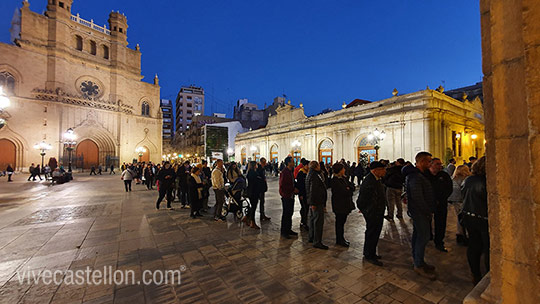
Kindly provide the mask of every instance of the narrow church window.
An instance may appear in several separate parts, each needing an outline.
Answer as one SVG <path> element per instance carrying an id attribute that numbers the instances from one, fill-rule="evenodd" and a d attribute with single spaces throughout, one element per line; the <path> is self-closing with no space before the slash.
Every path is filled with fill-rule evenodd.
<path id="1" fill-rule="evenodd" d="M 122 33 L 123 33 L 123 29 L 121 28 L 119 28 L 119 32 Z"/>
<path id="2" fill-rule="evenodd" d="M 59 2 L 59 6 L 62 8 L 64 8 L 64 3 L 63 2 Z"/>
<path id="3" fill-rule="evenodd" d="M 83 40 L 81 36 L 77 35 L 75 36 L 76 40 L 76 49 L 80 51 L 84 50 L 83 49 Z"/>
<path id="4" fill-rule="evenodd" d="M 105 59 L 109 59 L 109 48 L 107 46 L 103 45 L 103 58 Z"/>
<path id="5" fill-rule="evenodd" d="M 97 49 L 96 42 L 92 41 L 90 41 L 90 52 L 92 55 L 96 55 L 97 53 Z"/>
<path id="6" fill-rule="evenodd" d="M 10 94 L 14 94 L 15 90 L 15 80 L 14 76 L 10 73 L 6 71 L 2 71 L 1 73 L 0 71 L 0 87 L 2 87 L 4 92 Z"/>
<path id="7" fill-rule="evenodd" d="M 150 116 L 150 113 L 149 106 L 148 102 L 144 101 L 142 104 L 142 108 L 141 113 L 142 116 Z"/>

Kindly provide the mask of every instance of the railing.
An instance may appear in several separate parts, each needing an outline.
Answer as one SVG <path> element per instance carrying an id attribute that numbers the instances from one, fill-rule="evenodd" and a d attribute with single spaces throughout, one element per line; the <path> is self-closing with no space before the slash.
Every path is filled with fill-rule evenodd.
<path id="1" fill-rule="evenodd" d="M 77 15 L 73 15 L 71 16 L 71 20 L 83 25 L 91 28 L 100 32 L 110 35 L 111 31 L 105 27 L 107 26 L 105 24 L 103 27 L 93 23 L 93 19 L 92 19 L 89 21 L 82 19 L 78 13 Z"/>

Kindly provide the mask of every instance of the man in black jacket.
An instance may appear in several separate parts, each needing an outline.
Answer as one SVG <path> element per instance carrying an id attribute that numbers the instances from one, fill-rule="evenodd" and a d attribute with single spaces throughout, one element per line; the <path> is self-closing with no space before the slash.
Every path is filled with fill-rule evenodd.
<path id="1" fill-rule="evenodd" d="M 191 173 L 190 174 L 191 169 L 189 161 L 185 161 L 183 165 L 178 167 L 176 174 L 177 174 L 179 180 L 178 187 L 177 195 L 182 205 L 182 208 L 186 208 L 186 206 L 188 203 L 187 199 L 188 191 L 188 187 L 187 180 Z"/>
<path id="2" fill-rule="evenodd" d="M 412 248 L 412 255 L 414 263 L 414 271 L 419 274 L 433 280 L 436 278 L 434 271 L 435 267 L 426 263 L 424 260 L 425 247 L 429 241 L 430 233 L 430 225 L 432 216 L 435 209 L 435 200 L 431 184 L 424 174 L 428 171 L 432 161 L 431 153 L 426 152 L 420 152 L 415 156 L 416 168 L 411 165 L 403 167 L 402 171 L 405 178 L 405 187 L 407 195 L 408 207 L 408 212 L 412 219 L 413 223 Z"/>
<path id="3" fill-rule="evenodd" d="M 322 239 L 324 220 L 324 210 L 326 209 L 327 193 L 326 181 L 321 173 L 320 163 L 313 161 L 309 165 L 309 171 L 305 181 L 307 202 L 310 207 L 308 223 L 309 227 L 309 242 L 313 242 L 313 248 L 328 249 L 328 247 L 322 243 Z"/>
<path id="4" fill-rule="evenodd" d="M 172 199 L 172 192 L 174 189 L 174 183 L 176 176 L 173 168 L 171 167 L 169 162 L 165 162 L 163 167 L 158 173 L 156 178 L 159 182 L 159 195 L 158 199 L 156 203 L 156 209 L 159 209 L 160 204 L 166 194 L 167 203 L 167 207 L 169 210 L 173 210 L 171 205 Z"/>
<path id="5" fill-rule="evenodd" d="M 386 173 L 386 168 L 381 162 L 375 161 L 370 164 L 370 172 L 364 179 L 360 187 L 359 194 L 357 201 L 357 206 L 363 214 L 366 221 L 366 226 L 364 247 L 363 254 L 366 261 L 378 266 L 383 266 L 383 263 L 378 260 L 382 257 L 376 254 L 378 241 L 382 230 L 384 216 L 384 212 L 386 207 L 386 198 L 383 185 L 382 180 Z"/>
<path id="6" fill-rule="evenodd" d="M 443 168 L 441 160 L 438 158 L 433 158 L 431 165 L 426 175 L 430 181 L 432 186 L 436 203 L 436 208 L 434 214 L 434 226 L 435 234 L 433 239 L 436 247 L 439 251 L 448 252 L 444 245 L 444 238 L 446 230 L 448 205 L 448 197 L 452 194 L 453 188 L 452 180 L 448 173 L 442 170 Z"/>
<path id="7" fill-rule="evenodd" d="M 387 214 L 385 218 L 390 221 L 393 221 L 394 215 L 394 209 L 396 206 L 397 210 L 396 216 L 399 220 L 403 218 L 402 214 L 402 210 L 401 197 L 404 180 L 405 180 L 401 172 L 401 168 L 402 169 L 405 162 L 404 159 L 400 158 L 395 162 L 393 166 L 388 169 L 386 175 L 384 179 L 384 184 L 387 186 L 386 190 L 387 204 L 388 209 Z"/>

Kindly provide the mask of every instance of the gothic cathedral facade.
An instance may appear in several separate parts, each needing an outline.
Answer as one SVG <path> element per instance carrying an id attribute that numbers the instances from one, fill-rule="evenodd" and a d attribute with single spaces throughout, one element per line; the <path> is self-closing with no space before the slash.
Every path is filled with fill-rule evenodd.
<path id="1" fill-rule="evenodd" d="M 66 165 L 67 149 L 64 133 L 71 128 L 75 134 L 77 140 L 73 145 L 73 166 L 86 168 L 95 165 L 109 166 L 137 160 L 160 162 L 162 149 L 162 119 L 159 105 L 160 91 L 157 75 L 152 83 L 143 82 L 141 72 L 141 54 L 138 44 L 135 49 L 128 48 L 126 16 L 118 12 L 111 12 L 108 19 L 109 27 L 95 24 L 71 13 L 72 0 L 48 0 L 46 13 L 40 14 L 31 11 L 28 2 L 24 1 L 21 9 L 16 11 L 12 23 L 12 44 L 0 43 L 0 85 L 10 101 L 10 106 L 0 113 L 6 123 L 0 130 L 0 171 L 10 164 L 18 170 L 26 170 L 31 163 L 41 163 L 40 151 L 33 147 L 40 142 L 48 143 L 51 147 L 44 158 L 46 163 L 52 156 Z M 144 153 L 137 153 L 136 148 L 143 148 Z"/>

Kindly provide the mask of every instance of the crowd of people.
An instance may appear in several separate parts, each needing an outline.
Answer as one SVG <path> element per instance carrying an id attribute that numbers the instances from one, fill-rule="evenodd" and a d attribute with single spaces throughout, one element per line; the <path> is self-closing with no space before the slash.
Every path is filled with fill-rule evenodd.
<path id="1" fill-rule="evenodd" d="M 132 191 L 132 182 L 145 185 L 147 190 L 153 190 L 155 186 L 159 192 L 155 207 L 160 210 L 162 200 L 166 200 L 168 210 L 173 210 L 172 203 L 177 197 L 183 209 L 189 209 L 191 218 L 201 217 L 211 209 L 208 205 L 211 188 L 214 193 L 216 202 L 212 216 L 215 221 L 222 222 L 226 220 L 223 211 L 227 196 L 233 197 L 241 203 L 242 197 L 247 198 L 246 211 L 241 221 L 253 229 L 260 229 L 256 222 L 257 207 L 259 210 L 259 222 L 271 220 L 265 213 L 265 194 L 268 190 L 267 175 L 279 175 L 279 193 L 281 197 L 282 211 L 280 232 L 283 238 L 289 239 L 299 234 L 293 230 L 292 221 L 296 196 L 300 204 L 300 229 L 308 232 L 308 242 L 318 249 L 328 249 L 323 240 L 324 222 L 328 198 L 335 216 L 336 246 L 350 247 L 350 242 L 345 239 L 344 227 L 349 214 L 357 208 L 366 220 L 366 226 L 363 253 L 366 261 L 378 266 L 383 266 L 377 248 L 384 221 L 403 220 L 404 212 L 410 217 L 413 227 L 411 246 L 414 271 L 431 279 L 436 279 L 435 267 L 425 262 L 425 247 L 432 239 L 436 249 L 442 252 L 449 252 L 445 245 L 446 236 L 448 203 L 458 219 L 456 230 L 456 243 L 467 247 L 467 257 L 475 285 L 482 278 L 480 257 L 484 256 L 485 269 L 489 272 L 489 241 L 485 168 L 485 157 L 478 159 L 471 157 L 468 163 L 457 165 L 454 159 L 450 159 L 446 168 L 439 158 L 433 158 L 429 152 L 419 152 L 415 158 L 415 165 L 400 158 L 393 162 L 387 160 L 373 161 L 366 166 L 342 160 L 331 165 L 326 163 L 301 159 L 297 164 L 289 155 L 279 166 L 276 162 L 268 163 L 265 158 L 243 164 L 232 162 L 225 164 L 222 159 L 215 161 L 212 167 L 204 160 L 199 164 L 193 165 L 188 161 L 172 164 L 166 161 L 160 164 L 148 163 L 123 163 L 120 167 L 126 193 Z M 34 180 L 42 175 L 63 182 L 68 174 L 61 165 L 51 168 L 49 163 L 44 168 L 31 164 L 29 180 Z M 94 167 L 90 174 L 101 174 L 103 169 L 99 165 L 97 173 Z M 353 195 L 358 186 L 359 191 L 355 203 Z M 8 165 L 9 179 L 13 173 L 13 168 Z M 110 166 L 110 174 L 115 174 L 114 166 Z"/>
<path id="2" fill-rule="evenodd" d="M 386 160 L 372 161 L 367 168 L 341 160 L 332 166 L 314 161 L 301 160 L 296 167 L 292 157 L 286 157 L 280 170 L 279 191 L 282 202 L 281 234 L 285 239 L 299 234 L 292 230 L 292 218 L 294 207 L 294 197 L 298 196 L 300 203 L 301 228 L 310 231 L 308 240 L 315 248 L 329 249 L 322 241 L 327 199 L 327 189 L 331 189 L 331 198 L 332 210 L 335 216 L 336 245 L 348 247 L 350 243 L 344 237 L 344 225 L 350 212 L 358 208 L 365 218 L 366 226 L 363 254 L 366 261 L 378 266 L 383 266 L 382 257 L 377 252 L 377 247 L 384 221 L 402 220 L 404 211 L 403 204 L 407 204 L 407 215 L 411 218 L 413 225 L 413 233 L 411 243 L 414 271 L 430 279 L 436 279 L 435 266 L 425 263 L 425 247 L 432 239 L 436 249 L 442 252 L 449 252 L 445 246 L 448 205 L 450 203 L 458 219 L 457 224 L 456 242 L 467 247 L 467 256 L 474 283 L 478 283 L 482 277 L 480 263 L 483 254 L 486 271 L 489 271 L 489 238 L 487 216 L 487 196 L 485 172 L 485 157 L 478 159 L 472 156 L 467 163 L 457 166 L 454 159 L 450 159 L 448 166 L 444 168 L 441 160 L 426 152 L 419 152 L 415 158 L 415 165 L 400 158 L 391 163 Z M 355 177 L 359 184 L 359 193 L 354 205 L 353 194 L 355 190 Z"/>
<path id="3" fill-rule="evenodd" d="M 315 248 L 328 249 L 323 240 L 324 222 L 328 198 L 330 200 L 335 219 L 336 246 L 350 247 L 350 242 L 345 239 L 344 227 L 349 214 L 358 207 L 366 222 L 365 240 L 363 253 L 366 261 L 378 266 L 383 266 L 377 247 L 384 221 L 402 220 L 405 212 L 412 219 L 413 231 L 411 244 L 414 272 L 435 280 L 435 267 L 427 263 L 424 258 L 426 246 L 432 239 L 436 249 L 442 252 L 449 252 L 445 245 L 448 207 L 449 203 L 458 218 L 457 225 L 456 243 L 467 246 L 467 255 L 474 282 L 478 282 L 482 277 L 480 270 L 481 255 L 485 256 L 486 269 L 489 270 L 489 239 L 487 225 L 487 195 L 485 183 L 485 158 L 470 158 L 470 162 L 457 166 L 455 160 L 451 159 L 447 167 L 443 167 L 442 161 L 426 152 L 421 152 L 416 156 L 414 165 L 400 158 L 393 162 L 387 160 L 373 161 L 366 167 L 342 160 L 332 165 L 303 159 L 296 165 L 292 157 L 287 157 L 279 166 L 275 163 L 267 163 L 264 158 L 243 165 L 232 162 L 226 164 L 218 159 L 210 169 L 206 160 L 193 167 L 188 161 L 181 164 L 148 164 L 122 165 L 122 174 L 126 191 L 131 191 L 131 179 L 144 184 L 151 190 L 156 183 L 160 192 L 155 206 L 158 210 L 163 199 L 167 200 L 167 208 L 173 209 L 171 204 L 177 196 L 183 208 L 190 209 L 192 218 L 197 218 L 209 211 L 208 200 L 212 188 L 216 200 L 213 215 L 215 221 L 225 221 L 221 212 L 226 200 L 226 183 L 246 185 L 232 190 L 231 194 L 235 196 L 237 192 L 249 200 L 248 210 L 242 220 L 251 228 L 259 229 L 256 220 L 256 212 L 259 207 L 260 223 L 271 219 L 264 213 L 265 193 L 268 189 L 267 175 L 275 174 L 276 166 L 279 176 L 279 192 L 282 204 L 281 237 L 289 239 L 299 234 L 293 230 L 292 221 L 296 196 L 300 203 L 300 228 L 308 233 L 308 240 Z M 355 203 L 353 195 L 358 186 L 359 192 Z"/>

